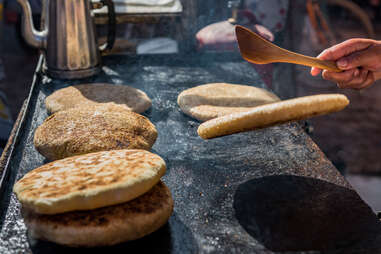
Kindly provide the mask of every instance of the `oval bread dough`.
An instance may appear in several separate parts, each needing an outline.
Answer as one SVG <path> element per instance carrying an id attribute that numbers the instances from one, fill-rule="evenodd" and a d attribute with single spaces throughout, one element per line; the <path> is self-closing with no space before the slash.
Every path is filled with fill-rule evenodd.
<path id="1" fill-rule="evenodd" d="M 245 85 L 230 84 L 224 83 L 212 83 L 208 84 L 202 85 L 188 89 L 180 93 L 177 100 L 178 104 L 184 113 L 200 121 L 205 121 L 228 114 L 248 111 L 257 106 L 274 102 L 281 100 L 276 95 L 264 89 Z"/>

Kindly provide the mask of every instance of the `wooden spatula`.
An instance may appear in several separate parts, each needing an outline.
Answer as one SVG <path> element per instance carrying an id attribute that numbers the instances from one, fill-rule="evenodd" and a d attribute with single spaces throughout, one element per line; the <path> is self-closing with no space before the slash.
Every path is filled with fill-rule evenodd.
<path id="1" fill-rule="evenodd" d="M 325 69 L 330 71 L 339 72 L 341 71 L 336 65 L 334 61 L 321 60 L 314 57 L 311 57 L 300 54 L 295 53 L 279 47 L 264 39 L 255 33 L 246 28 L 237 25 L 235 29 L 238 43 L 242 57 L 246 60 L 253 63 L 260 64 L 265 64 L 277 62 L 281 62 L 298 64 L 313 67 L 317 67 L 321 69 Z"/>

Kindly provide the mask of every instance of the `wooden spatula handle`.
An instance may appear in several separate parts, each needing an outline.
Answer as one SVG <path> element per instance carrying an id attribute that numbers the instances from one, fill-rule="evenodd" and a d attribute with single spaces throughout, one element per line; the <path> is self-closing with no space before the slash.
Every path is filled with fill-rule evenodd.
<path id="1" fill-rule="evenodd" d="M 343 71 L 339 69 L 336 64 L 335 61 L 323 60 L 313 57 L 303 55 L 286 50 L 284 50 L 282 59 L 283 58 L 285 62 L 289 62 L 297 64 L 305 65 L 306 66 L 315 67 L 335 72 L 339 72 Z"/>
<path id="2" fill-rule="evenodd" d="M 316 66 L 310 66 L 313 67 L 317 67 L 323 69 L 324 69 L 335 72 L 339 72 L 343 71 L 339 69 L 336 64 L 335 61 L 324 60 L 316 59 L 314 63 L 316 63 Z"/>
<path id="3" fill-rule="evenodd" d="M 306 66 L 315 67 L 323 69 L 330 71 L 336 72 L 340 72 L 343 71 L 339 69 L 336 64 L 335 61 L 323 60 L 322 60 L 315 58 L 306 56 L 302 56 L 304 57 L 299 60 L 302 60 L 295 63 L 299 64 L 306 65 Z"/>

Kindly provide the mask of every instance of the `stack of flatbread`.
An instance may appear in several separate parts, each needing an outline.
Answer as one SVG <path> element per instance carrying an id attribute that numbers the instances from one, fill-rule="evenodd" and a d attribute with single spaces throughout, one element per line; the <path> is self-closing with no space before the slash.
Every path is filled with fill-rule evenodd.
<path id="1" fill-rule="evenodd" d="M 170 191 L 160 179 L 164 175 L 166 168 L 165 162 L 159 156 L 144 150 L 125 149 L 121 150 L 106 151 L 71 157 L 49 163 L 29 172 L 15 184 L 14 191 L 22 205 L 22 215 L 32 237 L 46 240 L 69 246 L 91 247 L 112 245 L 142 237 L 155 231 L 167 222 L 173 210 L 173 201 Z"/>
<path id="2" fill-rule="evenodd" d="M 36 131 L 34 137 L 34 144 L 38 151 L 47 158 L 54 161 L 29 172 L 15 184 L 14 191 L 22 205 L 22 215 L 32 237 L 71 246 L 80 246 L 87 247 L 112 245 L 142 237 L 158 229 L 168 221 L 173 209 L 173 202 L 170 191 L 160 179 L 167 169 L 164 160 L 157 155 L 149 152 L 157 137 L 156 128 L 147 118 L 137 113 L 147 110 L 151 105 L 151 101 L 144 92 L 131 87 L 101 84 L 70 86 L 57 91 L 46 98 L 46 108 L 52 113 Z"/>
<path id="3" fill-rule="evenodd" d="M 345 108 L 350 103 L 345 95 L 339 94 L 327 94 L 308 96 L 282 101 L 275 95 L 263 89 L 248 86 L 222 83 L 215 83 L 198 86 L 184 91 L 178 96 L 178 104 L 184 113 L 201 121 L 206 121 L 199 126 L 198 131 L 199 136 L 206 139 L 269 127 L 275 125 L 339 111 Z"/>

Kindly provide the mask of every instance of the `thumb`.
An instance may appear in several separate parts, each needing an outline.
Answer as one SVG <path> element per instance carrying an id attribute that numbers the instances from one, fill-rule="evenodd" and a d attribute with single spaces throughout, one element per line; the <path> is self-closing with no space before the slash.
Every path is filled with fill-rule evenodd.
<path id="1" fill-rule="evenodd" d="M 368 48 L 375 43 L 373 40 L 365 39 L 351 39 L 338 44 L 333 46 L 323 51 L 318 57 L 319 59 L 326 60 L 337 60 L 343 57 L 347 56 L 356 52 L 362 51 Z"/>
<path id="2" fill-rule="evenodd" d="M 372 54 L 371 50 L 366 49 L 366 50 L 359 51 L 338 59 L 337 64 L 338 67 L 343 70 L 347 70 L 355 68 L 360 67 L 366 68 L 372 70 L 372 65 L 378 63 L 377 55 L 376 54 Z"/>

